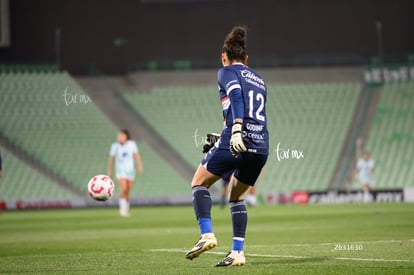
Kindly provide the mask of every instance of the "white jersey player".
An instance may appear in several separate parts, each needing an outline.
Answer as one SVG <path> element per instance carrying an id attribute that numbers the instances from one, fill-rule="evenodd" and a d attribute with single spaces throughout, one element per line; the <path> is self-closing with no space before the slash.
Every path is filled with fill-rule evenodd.
<path id="1" fill-rule="evenodd" d="M 359 159 L 358 163 L 357 164 L 357 168 L 359 172 L 359 180 L 363 187 L 364 194 L 363 195 L 363 202 L 366 203 L 370 201 L 371 199 L 370 192 L 373 184 L 373 180 L 372 175 L 374 171 L 374 167 L 375 168 L 373 159 L 371 157 L 369 152 L 365 152 L 363 158 Z"/>
<path id="2" fill-rule="evenodd" d="M 136 175 L 136 170 L 141 175 L 143 170 L 141 158 L 138 149 L 138 147 L 134 141 L 130 139 L 129 132 L 126 130 L 122 130 L 118 133 L 117 142 L 112 144 L 110 151 L 108 163 L 108 175 L 112 178 L 113 163 L 115 159 L 115 177 L 117 178 L 121 188 L 120 198 L 119 201 L 120 215 L 124 217 L 129 216 L 129 192 Z M 137 168 L 135 171 L 135 163 Z"/>

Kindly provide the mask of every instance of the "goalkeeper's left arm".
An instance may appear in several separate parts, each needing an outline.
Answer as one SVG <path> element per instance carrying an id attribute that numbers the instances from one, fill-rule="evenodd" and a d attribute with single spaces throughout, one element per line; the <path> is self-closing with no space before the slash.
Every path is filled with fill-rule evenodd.
<path id="1" fill-rule="evenodd" d="M 248 151 L 246 147 L 243 140 L 243 118 L 244 106 L 242 94 L 240 88 L 235 88 L 229 93 L 229 97 L 231 104 L 232 108 L 231 108 L 233 119 L 232 131 L 232 135 L 230 141 L 230 151 L 234 157 L 237 157 L 239 153 Z"/>

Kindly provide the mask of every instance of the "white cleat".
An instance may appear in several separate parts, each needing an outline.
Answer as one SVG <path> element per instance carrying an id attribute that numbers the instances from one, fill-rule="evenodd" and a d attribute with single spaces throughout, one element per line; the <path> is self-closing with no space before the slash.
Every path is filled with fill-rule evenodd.
<path id="1" fill-rule="evenodd" d="M 243 251 L 232 251 L 227 254 L 225 258 L 213 266 L 217 267 L 236 266 L 241 266 L 246 264 L 246 260 Z"/>
<path id="2" fill-rule="evenodd" d="M 192 249 L 186 252 L 185 257 L 190 260 L 191 260 L 198 257 L 199 256 L 204 252 L 214 248 L 217 246 L 217 241 L 214 235 L 204 235 L 200 237 L 200 238 L 196 243 Z"/>

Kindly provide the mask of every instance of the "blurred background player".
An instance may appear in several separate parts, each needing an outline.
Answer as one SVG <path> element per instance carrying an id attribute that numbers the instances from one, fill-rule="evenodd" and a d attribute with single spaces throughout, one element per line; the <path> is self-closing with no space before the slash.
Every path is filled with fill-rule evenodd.
<path id="1" fill-rule="evenodd" d="M 257 200 L 256 191 L 257 183 L 254 184 L 256 185 L 249 187 L 248 191 L 246 195 L 246 203 L 250 206 L 257 206 L 258 202 Z"/>
<path id="2" fill-rule="evenodd" d="M 257 206 L 258 203 L 256 193 L 257 181 L 254 186 L 250 186 L 246 194 L 245 199 L 247 205 L 252 206 Z M 220 207 L 223 209 L 225 207 L 227 199 L 227 195 L 229 183 L 231 179 L 232 175 L 227 179 L 221 179 L 222 187 L 220 197 Z"/>
<path id="3" fill-rule="evenodd" d="M 248 191 L 246 195 L 246 203 L 250 206 L 257 206 L 259 203 L 257 197 L 256 189 L 257 189 L 258 182 L 256 182 L 254 186 L 249 187 Z M 265 173 L 265 169 L 262 169 L 260 177 L 262 177 Z"/>
<path id="4" fill-rule="evenodd" d="M 2 164 L 1 151 L 0 153 L 0 177 L 3 175 L 2 170 Z"/>
<path id="5" fill-rule="evenodd" d="M 140 155 L 136 144 L 130 137 L 128 130 L 120 130 L 117 136 L 117 142 L 113 143 L 110 150 L 110 154 L 108 162 L 108 174 L 112 179 L 113 164 L 115 158 L 115 176 L 118 180 L 121 189 L 119 203 L 120 216 L 129 217 L 129 193 L 135 179 L 136 171 L 141 175 L 143 171 L 143 167 Z M 135 159 L 137 169 L 135 171 L 134 160 Z"/>
<path id="6" fill-rule="evenodd" d="M 365 152 L 363 156 L 363 158 L 359 159 L 358 163 L 357 164 L 357 169 L 359 173 L 359 180 L 362 186 L 363 190 L 363 203 L 367 203 L 371 201 L 371 196 L 370 192 L 372 188 L 373 183 L 373 179 L 372 176 L 375 168 L 374 165 L 374 161 L 371 157 L 370 153 L 369 152 Z"/>
<path id="7" fill-rule="evenodd" d="M 232 175 L 229 175 L 231 176 L 227 179 L 221 179 L 222 187 L 220 197 L 220 206 L 223 210 L 226 205 L 227 199 L 227 193 L 229 185 L 230 180 Z"/>
<path id="8" fill-rule="evenodd" d="M 205 155 L 194 176 L 192 182 L 193 205 L 199 226 L 201 236 L 198 242 L 185 254 L 186 258 L 191 260 L 198 257 L 202 253 L 217 246 L 217 241 L 213 232 L 211 217 L 211 198 L 208 188 L 221 178 L 228 178 L 233 173 L 229 186 L 229 203 L 232 220 L 233 234 L 233 241 L 232 250 L 216 266 L 235 266 L 244 265 L 246 261 L 243 250 L 247 223 L 247 211 L 244 201 L 244 195 L 250 186 L 254 185 L 267 159 L 269 152 L 265 105 L 267 93 L 265 83 L 259 75 L 247 66 L 246 38 L 247 32 L 246 27 L 234 27 L 232 31 L 226 36 L 222 50 L 221 58 L 223 66 L 218 73 L 219 94 L 223 109 L 224 127 L 218 143 Z"/>

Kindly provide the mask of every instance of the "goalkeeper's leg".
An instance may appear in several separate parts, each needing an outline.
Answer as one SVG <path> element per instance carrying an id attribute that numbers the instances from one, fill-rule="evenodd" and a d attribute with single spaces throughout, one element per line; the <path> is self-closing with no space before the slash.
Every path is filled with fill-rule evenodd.
<path id="1" fill-rule="evenodd" d="M 212 229 L 211 216 L 211 208 L 212 204 L 210 194 L 208 190 L 209 187 L 221 177 L 219 177 L 214 175 L 201 165 L 200 165 L 194 176 L 192 183 L 193 206 L 198 222 L 200 230 L 201 237 L 196 243 L 193 248 L 186 252 L 185 257 L 191 260 L 197 257 L 204 252 L 209 250 L 217 246 L 217 241 L 215 237 Z"/>
<path id="2" fill-rule="evenodd" d="M 247 210 L 244 201 L 244 195 L 250 186 L 239 181 L 238 181 L 234 176 L 230 182 L 230 196 L 229 203 L 232 221 L 233 233 L 233 243 L 231 252 L 228 253 L 225 258 L 213 266 L 219 267 L 224 266 L 237 266 L 244 265 L 246 261 L 243 250 L 244 246 L 244 241 L 246 232 L 247 220 Z"/>
<path id="3" fill-rule="evenodd" d="M 246 261 L 243 250 L 247 224 L 247 210 L 244 201 L 244 197 L 246 192 L 250 186 L 254 186 L 267 159 L 267 155 L 257 155 L 248 153 L 244 153 L 241 157 L 242 161 L 239 164 L 238 169 L 234 172 L 234 176 L 230 182 L 229 193 L 229 204 L 231 213 L 233 232 L 233 243 L 231 252 L 221 261 L 214 266 L 235 266 L 244 265 Z"/>

